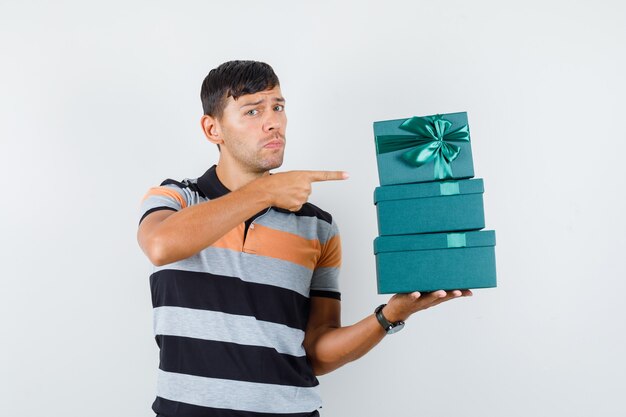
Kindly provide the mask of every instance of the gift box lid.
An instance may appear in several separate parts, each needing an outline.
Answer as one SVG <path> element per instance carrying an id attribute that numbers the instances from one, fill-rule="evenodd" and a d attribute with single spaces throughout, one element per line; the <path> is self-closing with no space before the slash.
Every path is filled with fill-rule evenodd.
<path id="1" fill-rule="evenodd" d="M 409 116 L 408 118 L 374 121 L 373 125 L 375 137 L 382 135 L 403 133 L 406 134 L 406 132 L 398 128 L 404 121 L 410 118 Z M 464 125 L 468 125 L 468 121 L 467 112 L 456 112 L 454 113 L 444 113 L 438 114 L 452 123 L 454 127 Z M 432 117 L 437 115 L 430 115 L 424 117 Z M 378 142 L 377 144 L 377 150 L 378 148 Z"/>
<path id="2" fill-rule="evenodd" d="M 383 201 L 433 197 L 454 195 L 475 194 L 482 194 L 484 191 L 483 179 L 471 179 L 469 180 L 448 181 L 395 185 L 377 187 L 374 192 L 374 204 Z"/>
<path id="3" fill-rule="evenodd" d="M 458 233 L 441 233 L 387 236 L 379 236 L 374 241 L 374 254 L 389 252 L 416 251 L 425 250 L 448 249 L 455 248 L 495 246 L 495 231 L 490 230 L 484 231 L 477 231 Z"/>
<path id="4" fill-rule="evenodd" d="M 458 112 L 400 119 L 377 121 L 373 124 L 378 172 L 381 185 L 417 183 L 454 179 L 473 178 L 474 174 L 469 128 L 466 112 Z"/>

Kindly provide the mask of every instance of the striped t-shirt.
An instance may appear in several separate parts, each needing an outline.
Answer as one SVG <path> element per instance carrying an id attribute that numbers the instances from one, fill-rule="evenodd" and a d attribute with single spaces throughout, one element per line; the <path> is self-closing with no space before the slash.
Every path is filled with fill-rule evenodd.
<path id="1" fill-rule="evenodd" d="M 337 227 L 330 214 L 307 202 L 297 213 L 270 206 L 227 233 L 209 247 L 186 259 L 155 268 L 150 277 L 153 308 L 154 333 L 160 352 L 156 399 L 152 407 L 157 414 L 168 417 L 207 416 L 232 417 L 317 416 L 321 403 L 317 381 L 302 344 L 308 319 L 310 296 L 340 298 L 338 276 L 341 259 L 341 246 Z M 227 194 L 229 190 L 220 182 L 214 165 L 201 177 L 181 181 L 168 180 L 148 191 L 141 205 L 141 220 L 156 210 L 180 210 Z"/>

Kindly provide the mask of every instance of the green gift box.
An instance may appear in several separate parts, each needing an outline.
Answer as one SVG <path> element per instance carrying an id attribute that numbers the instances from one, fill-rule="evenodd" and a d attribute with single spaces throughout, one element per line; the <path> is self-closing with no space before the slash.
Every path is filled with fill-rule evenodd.
<path id="1" fill-rule="evenodd" d="M 484 187 L 482 179 L 436 182 L 376 187 L 374 194 L 374 202 L 377 206 L 379 235 L 383 236 L 422 233 L 429 233 L 478 230 L 485 227 L 483 200 Z"/>
<path id="2" fill-rule="evenodd" d="M 376 256 L 376 265 L 378 294 L 406 293 L 416 291 L 425 291 L 484 288 L 496 287 L 495 242 L 495 231 L 475 231 L 463 233 L 443 233 L 377 237 L 374 242 L 374 252 Z"/>
<path id="3" fill-rule="evenodd" d="M 466 112 L 373 122 L 379 178 L 382 186 L 388 185 L 469 178 L 474 175 L 469 129 Z"/>

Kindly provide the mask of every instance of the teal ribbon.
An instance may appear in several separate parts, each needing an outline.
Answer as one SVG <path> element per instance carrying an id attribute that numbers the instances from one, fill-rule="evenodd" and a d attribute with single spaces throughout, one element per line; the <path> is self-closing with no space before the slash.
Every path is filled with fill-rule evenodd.
<path id="1" fill-rule="evenodd" d="M 447 234 L 447 244 L 448 248 L 453 248 L 466 247 L 466 237 L 464 233 L 451 233 Z"/>
<path id="2" fill-rule="evenodd" d="M 452 123 L 440 115 L 421 117 L 413 117 L 404 121 L 399 128 L 413 134 L 409 135 L 377 135 L 377 153 L 382 154 L 403 149 L 409 149 L 400 156 L 408 163 L 416 167 L 419 167 L 434 159 L 434 179 L 446 179 L 453 178 L 450 163 L 458 157 L 462 148 L 450 142 L 469 142 L 469 127 L 465 125 L 453 131 L 449 131 Z"/>
<path id="3" fill-rule="evenodd" d="M 440 187 L 440 195 L 443 196 L 458 195 L 460 194 L 460 190 L 459 183 L 455 181 L 444 181 L 446 182 L 441 182 L 439 183 Z"/>

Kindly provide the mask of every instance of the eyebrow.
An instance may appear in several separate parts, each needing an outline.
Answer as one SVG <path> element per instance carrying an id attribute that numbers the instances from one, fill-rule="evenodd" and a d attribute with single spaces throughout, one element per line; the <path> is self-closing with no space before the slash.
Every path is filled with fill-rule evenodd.
<path id="1" fill-rule="evenodd" d="M 240 109 L 243 109 L 244 107 L 251 106 L 255 106 L 264 102 L 265 100 L 266 99 L 261 99 L 255 102 L 245 104 L 240 107 Z M 278 98 L 274 98 L 275 103 L 276 102 L 283 103 L 285 102 L 285 99 L 282 97 L 276 97 Z"/>

